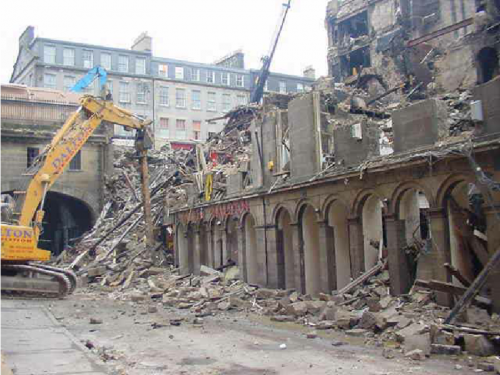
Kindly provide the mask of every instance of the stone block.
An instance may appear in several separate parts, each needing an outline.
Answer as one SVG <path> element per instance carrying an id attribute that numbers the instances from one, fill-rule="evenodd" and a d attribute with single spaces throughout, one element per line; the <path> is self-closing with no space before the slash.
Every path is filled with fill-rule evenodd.
<path id="1" fill-rule="evenodd" d="M 420 334 L 421 333 L 425 330 L 425 326 L 423 326 L 419 324 L 414 323 L 396 332 L 396 338 L 399 342 L 403 343 L 409 337 Z"/>
<path id="2" fill-rule="evenodd" d="M 288 106 L 289 135 L 290 139 L 291 157 L 291 178 L 298 179 L 313 175 L 319 172 L 321 167 L 318 162 L 317 152 L 316 129 L 316 125 L 314 120 L 313 99 L 313 92 L 296 98 L 291 101 Z"/>
<path id="3" fill-rule="evenodd" d="M 483 111 L 483 119 L 484 117 L 483 129 L 477 133 L 478 136 L 491 135 L 491 134 L 500 133 L 500 106 L 497 104 L 500 103 L 500 77 L 497 77 L 489 82 L 475 87 L 473 91 L 473 96 L 475 100 L 481 100 L 481 104 Z"/>
<path id="4" fill-rule="evenodd" d="M 421 350 L 425 355 L 429 355 L 431 351 L 431 342 L 429 333 L 422 334 L 417 334 L 406 337 L 404 341 L 404 347 L 406 352 L 411 351 L 417 349 Z"/>
<path id="5" fill-rule="evenodd" d="M 308 311 L 308 307 L 306 303 L 307 302 L 296 302 L 285 307 L 285 310 L 289 315 L 300 316 L 306 315 Z"/>
<path id="6" fill-rule="evenodd" d="M 449 126 L 447 121 L 448 115 L 446 102 L 435 99 L 428 99 L 394 112 L 392 118 L 393 122 L 394 144 L 394 153 L 405 152 L 419 147 L 432 145 L 438 141 L 442 140 L 449 135 Z"/>
<path id="7" fill-rule="evenodd" d="M 104 266 L 97 266 L 99 267 L 90 268 L 87 272 L 89 277 L 96 277 L 101 276 L 106 273 L 106 267 Z"/>
<path id="8" fill-rule="evenodd" d="M 466 316 L 467 322 L 474 325 L 483 326 L 487 326 L 491 323 L 491 319 L 489 313 L 485 310 L 475 306 L 471 306 L 467 309 L 466 314 Z"/>
<path id="9" fill-rule="evenodd" d="M 457 345 L 447 345 L 435 344 L 431 344 L 431 352 L 432 354 L 445 355 L 460 355 L 461 353 L 461 347 Z"/>
<path id="10" fill-rule="evenodd" d="M 496 353 L 495 349 L 493 345 L 486 337 L 482 335 L 464 334 L 465 350 L 470 354 L 480 356 L 491 356 Z"/>
<path id="11" fill-rule="evenodd" d="M 378 156 L 380 155 L 380 146 L 379 142 L 380 132 L 378 125 L 369 121 L 364 121 L 357 123 L 349 123 L 337 126 L 333 129 L 334 134 L 335 156 L 337 162 L 343 161 L 343 165 L 350 166 L 359 165 L 360 163 L 368 158 Z M 361 129 L 360 137 L 354 136 L 356 126 Z"/>

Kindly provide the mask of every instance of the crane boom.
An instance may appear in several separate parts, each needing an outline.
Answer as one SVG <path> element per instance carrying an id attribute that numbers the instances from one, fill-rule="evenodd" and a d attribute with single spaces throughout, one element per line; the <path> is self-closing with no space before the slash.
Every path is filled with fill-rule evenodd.
<path id="1" fill-rule="evenodd" d="M 103 92 L 102 91 L 107 81 L 107 73 L 105 69 L 99 66 L 95 66 L 95 67 L 89 70 L 86 75 L 82 78 L 72 87 L 70 91 L 75 92 L 80 92 L 92 84 L 96 78 L 99 80 L 99 92 Z"/>
<path id="2" fill-rule="evenodd" d="M 270 73 L 270 68 L 276 49 L 281 33 L 283 29 L 286 18 L 291 5 L 291 0 L 288 0 L 287 4 L 283 4 L 284 10 L 279 23 L 279 28 L 277 32 L 269 54 L 263 57 L 263 64 L 256 82 L 254 90 L 252 93 L 250 101 L 252 103 L 259 103 L 262 98 L 264 90 L 265 85 Z"/>

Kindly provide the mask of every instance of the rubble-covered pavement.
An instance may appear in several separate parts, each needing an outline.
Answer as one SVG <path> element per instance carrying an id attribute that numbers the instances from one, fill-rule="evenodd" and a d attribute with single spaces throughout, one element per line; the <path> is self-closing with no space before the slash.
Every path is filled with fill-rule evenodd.
<path id="1" fill-rule="evenodd" d="M 7 301 L 9 308 L 46 308 L 60 325 L 59 331 L 68 330 L 79 345 L 85 347 L 91 359 L 110 374 L 308 374 L 445 374 L 470 373 L 475 370 L 476 357 L 462 355 L 450 358 L 435 356 L 421 360 L 408 359 L 397 350 L 388 350 L 380 346 L 365 346 L 363 337 L 351 336 L 335 330 L 317 330 L 290 322 L 275 322 L 268 316 L 253 313 L 245 310 L 231 309 L 202 317 L 188 309 L 178 309 L 133 289 L 119 297 L 98 287 L 91 290 L 81 290 L 67 299 L 58 301 Z M 45 348 L 40 350 L 51 351 L 50 341 L 45 341 Z M 265 300 L 257 299 L 258 304 L 265 304 Z M 7 363 L 12 364 L 7 353 Z M 28 319 L 23 316 L 18 319 Z"/>
<path id="2" fill-rule="evenodd" d="M 388 273 L 381 270 L 364 284 L 342 295 L 320 295 L 317 299 L 291 290 L 271 290 L 246 284 L 236 279 L 238 271 L 234 266 L 222 273 L 203 266 L 203 276 L 179 275 L 177 270 L 148 266 L 148 261 L 136 262 L 139 276 L 129 284 L 115 287 L 100 285 L 110 270 L 89 279 L 90 284 L 68 300 L 48 303 L 56 318 L 78 337 L 81 342 L 113 368 L 131 374 L 162 369 L 163 373 L 234 373 L 332 373 L 344 371 L 375 374 L 406 373 L 436 374 L 455 373 L 458 369 L 464 373 L 488 371 L 499 367 L 500 359 L 496 356 L 500 323 L 496 313 L 491 318 L 486 311 L 473 305 L 454 326 L 443 325 L 443 320 L 450 311 L 434 303 L 435 294 L 425 289 L 415 290 L 406 296 L 392 297 L 388 294 Z"/>

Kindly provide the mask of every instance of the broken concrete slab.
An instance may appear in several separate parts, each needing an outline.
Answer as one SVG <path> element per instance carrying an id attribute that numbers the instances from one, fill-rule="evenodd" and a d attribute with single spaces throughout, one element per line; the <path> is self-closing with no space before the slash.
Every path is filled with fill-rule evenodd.
<path id="1" fill-rule="evenodd" d="M 465 344 L 465 349 L 468 353 L 479 356 L 485 357 L 493 355 L 496 353 L 495 347 L 486 337 L 482 335 L 464 334 L 463 336 Z"/>

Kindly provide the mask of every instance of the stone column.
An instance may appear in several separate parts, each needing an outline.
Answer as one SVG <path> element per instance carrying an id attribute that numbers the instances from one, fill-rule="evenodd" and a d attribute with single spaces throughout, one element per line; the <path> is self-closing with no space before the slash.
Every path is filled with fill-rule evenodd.
<path id="1" fill-rule="evenodd" d="M 225 264 L 226 264 L 227 261 L 229 257 L 229 252 L 228 237 L 228 233 L 227 228 L 222 228 L 224 229 L 221 229 L 222 249 L 222 263 L 220 264 L 221 266 Z"/>
<path id="2" fill-rule="evenodd" d="M 291 223 L 292 232 L 293 238 L 293 252 L 295 268 L 295 282 L 296 288 L 298 292 L 304 294 L 306 293 L 305 272 L 304 244 L 301 232 L 302 228 L 299 223 Z"/>
<path id="3" fill-rule="evenodd" d="M 389 215 L 385 217 L 387 239 L 388 259 L 390 279 L 390 289 L 392 295 L 398 295 L 407 293 L 411 287 L 410 282 L 411 282 L 410 277 L 408 264 L 404 248 L 406 244 L 405 224 L 405 220 L 398 220 L 395 215 Z"/>
<path id="4" fill-rule="evenodd" d="M 279 287 L 278 283 L 279 275 L 279 265 L 276 244 L 276 226 L 269 225 L 265 228 L 266 232 L 267 244 L 267 287 L 274 289 L 278 289 Z"/>
<path id="5" fill-rule="evenodd" d="M 255 229 L 256 233 L 257 253 L 257 259 L 258 269 L 257 284 L 263 286 L 267 286 L 268 278 L 266 246 L 265 228 L 256 226 Z"/>
<path id="6" fill-rule="evenodd" d="M 194 247 L 193 251 L 192 268 L 193 274 L 198 275 L 200 274 L 201 254 L 202 249 L 203 245 L 201 242 L 201 237 L 199 228 L 195 228 L 193 232 L 194 239 L 193 243 Z"/>
<path id="7" fill-rule="evenodd" d="M 208 229 L 206 233 L 207 241 L 207 264 L 208 266 L 213 268 L 214 266 L 214 259 L 213 252 L 214 250 L 213 245 L 214 235 L 211 227 L 208 227 Z"/>
<path id="8" fill-rule="evenodd" d="M 246 254 L 246 234 L 243 226 L 238 226 L 237 229 L 238 237 L 237 235 L 238 245 L 238 264 L 240 275 L 240 279 L 247 283 L 248 279 L 247 273 Z"/>
<path id="9" fill-rule="evenodd" d="M 358 278 L 361 274 L 365 272 L 364 249 L 364 242 L 363 227 L 361 217 L 354 217 L 348 218 L 349 238 L 351 258 L 351 274 L 354 279 Z"/>
<path id="10" fill-rule="evenodd" d="M 336 270 L 335 244 L 334 237 L 334 228 L 328 225 L 328 222 L 319 222 L 319 230 L 320 274 L 321 291 L 328 294 L 337 289 Z"/>
<path id="11" fill-rule="evenodd" d="M 448 222 L 444 208 L 429 210 L 431 237 L 432 240 L 424 253 L 419 258 L 417 269 L 417 279 L 429 280 L 432 279 L 447 282 L 451 281 L 444 266 L 445 263 L 451 263 L 449 229 Z M 437 292 L 437 302 L 445 306 L 451 306 L 452 302 L 451 296 L 445 293 Z"/>

